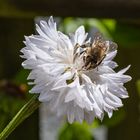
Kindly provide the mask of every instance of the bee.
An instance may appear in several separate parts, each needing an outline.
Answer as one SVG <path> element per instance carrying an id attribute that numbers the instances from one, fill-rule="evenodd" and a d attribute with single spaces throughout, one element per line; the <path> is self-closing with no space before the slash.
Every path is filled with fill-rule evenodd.
<path id="1" fill-rule="evenodd" d="M 100 65 L 106 56 L 107 54 L 108 53 L 112 51 L 117 49 L 117 44 L 111 41 L 105 41 L 102 35 L 98 33 L 98 34 L 95 35 L 94 40 L 92 44 L 91 43 L 87 43 L 83 45 L 79 46 L 82 48 L 84 48 L 84 51 L 80 54 L 83 55 L 84 66 L 83 66 L 85 70 L 90 70 L 95 68 Z"/>

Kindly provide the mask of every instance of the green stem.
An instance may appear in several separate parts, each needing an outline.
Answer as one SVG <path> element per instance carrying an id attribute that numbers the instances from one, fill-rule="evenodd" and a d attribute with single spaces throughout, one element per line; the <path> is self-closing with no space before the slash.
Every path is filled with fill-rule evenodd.
<path id="1" fill-rule="evenodd" d="M 5 140 L 14 129 L 22 122 L 28 117 L 39 107 L 40 103 L 38 100 L 38 95 L 34 95 L 20 110 L 16 115 L 11 121 L 4 129 L 0 134 L 0 140 Z"/>

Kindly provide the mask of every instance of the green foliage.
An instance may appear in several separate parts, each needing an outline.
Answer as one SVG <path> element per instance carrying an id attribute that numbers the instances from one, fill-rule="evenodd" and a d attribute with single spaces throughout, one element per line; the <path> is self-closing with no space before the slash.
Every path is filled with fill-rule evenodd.
<path id="1" fill-rule="evenodd" d="M 28 71 L 23 69 L 23 70 L 17 72 L 16 76 L 10 81 L 8 80 L 1 80 L 0 83 L 0 133 L 4 128 L 10 121 L 20 109 L 32 95 L 28 94 L 26 94 L 27 90 L 27 85 L 24 83 L 28 83 L 27 82 Z M 10 84 L 5 84 L 8 83 Z M 24 87 L 19 87 L 22 86 Z"/>
<path id="2" fill-rule="evenodd" d="M 28 70 L 23 69 L 19 71 L 18 71 L 14 79 L 15 82 L 18 83 L 27 83 L 27 79 L 29 72 Z"/>
<path id="3" fill-rule="evenodd" d="M 107 114 L 104 118 L 102 123 L 101 121 L 101 123 L 107 126 L 108 127 L 112 127 L 119 124 L 120 123 L 125 119 L 126 113 L 124 109 L 122 108 L 121 107 L 118 111 L 114 111 L 113 114 L 114 115 L 110 118 L 108 118 Z"/>
<path id="4" fill-rule="evenodd" d="M 63 128 L 61 130 L 59 136 L 59 140 L 94 140 L 89 128 L 89 126 L 85 123 L 81 124 L 79 123 L 67 124 L 69 123 L 65 124 Z"/>
<path id="5" fill-rule="evenodd" d="M 140 80 L 138 80 L 137 79 L 136 86 L 136 87 L 140 98 Z"/>
<path id="6" fill-rule="evenodd" d="M 14 116 L 23 105 L 25 102 L 25 100 L 22 100 L 18 98 L 16 98 L 9 96 L 5 95 L 5 93 L 0 92 L 0 133 L 6 125 L 6 124 L 10 123 L 9 122 Z"/>
<path id="7" fill-rule="evenodd" d="M 118 22 L 116 26 L 116 30 L 115 31 L 112 35 L 114 39 L 118 42 L 119 46 L 128 47 L 134 47 L 132 48 L 137 47 L 139 47 L 140 45 L 140 41 L 139 36 L 140 38 L 139 34 L 140 36 L 140 28 L 134 24 L 135 25 L 128 24 L 130 23 L 127 23 L 123 22 L 125 23 Z"/>
<path id="8" fill-rule="evenodd" d="M 106 36 L 104 37 L 112 38 L 112 35 L 115 29 L 116 22 L 114 21 L 116 20 L 104 20 L 89 18 L 76 18 L 68 17 L 70 18 L 65 18 L 61 24 L 59 29 L 64 32 L 67 33 L 73 32 L 77 29 L 76 28 L 82 25 L 84 25 L 85 28 L 88 33 L 91 29 L 96 29 L 98 30 Z"/>

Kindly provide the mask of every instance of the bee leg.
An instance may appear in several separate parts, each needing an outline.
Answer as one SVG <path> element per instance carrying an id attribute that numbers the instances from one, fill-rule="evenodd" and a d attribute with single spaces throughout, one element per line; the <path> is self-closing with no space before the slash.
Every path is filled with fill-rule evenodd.
<path id="1" fill-rule="evenodd" d="M 80 55 L 81 55 L 86 51 L 82 51 L 81 53 L 80 51 Z"/>
<path id="2" fill-rule="evenodd" d="M 91 61 L 86 67 L 86 68 L 88 71 L 91 67 Z"/>
<path id="3" fill-rule="evenodd" d="M 106 56 L 106 53 L 102 58 L 97 64 L 97 66 L 100 65 Z"/>
<path id="4" fill-rule="evenodd" d="M 82 48 L 86 48 L 91 46 L 91 43 L 87 43 L 80 46 Z"/>
<path id="5" fill-rule="evenodd" d="M 79 48 L 80 46 L 77 42 L 75 46 L 75 47 Z"/>
<path id="6" fill-rule="evenodd" d="M 83 77 L 79 76 L 79 82 L 81 86 L 82 84 L 82 78 Z"/>
<path id="7" fill-rule="evenodd" d="M 87 47 L 86 44 L 84 44 L 79 47 L 83 48 L 86 48 Z"/>
<path id="8" fill-rule="evenodd" d="M 74 55 L 79 47 L 80 49 L 80 46 L 77 42 L 76 45 L 74 47 Z"/>
<path id="9" fill-rule="evenodd" d="M 77 42 L 76 45 L 74 47 L 74 51 L 73 54 L 74 56 L 73 63 L 79 54 L 77 53 L 77 49 L 81 47 L 80 46 Z"/>

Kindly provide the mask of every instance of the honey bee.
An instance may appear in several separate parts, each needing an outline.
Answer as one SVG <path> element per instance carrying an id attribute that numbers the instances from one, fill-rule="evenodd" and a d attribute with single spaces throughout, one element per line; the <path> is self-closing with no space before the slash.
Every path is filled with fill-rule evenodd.
<path id="1" fill-rule="evenodd" d="M 90 43 L 85 44 L 80 46 L 82 48 L 84 48 L 84 51 L 80 54 L 83 55 L 84 67 L 85 70 L 90 70 L 95 68 L 100 65 L 106 56 L 107 54 L 108 53 L 112 51 L 117 49 L 117 44 L 111 41 L 105 41 L 102 35 L 98 33 L 94 38 L 94 40 L 92 44 Z"/>

